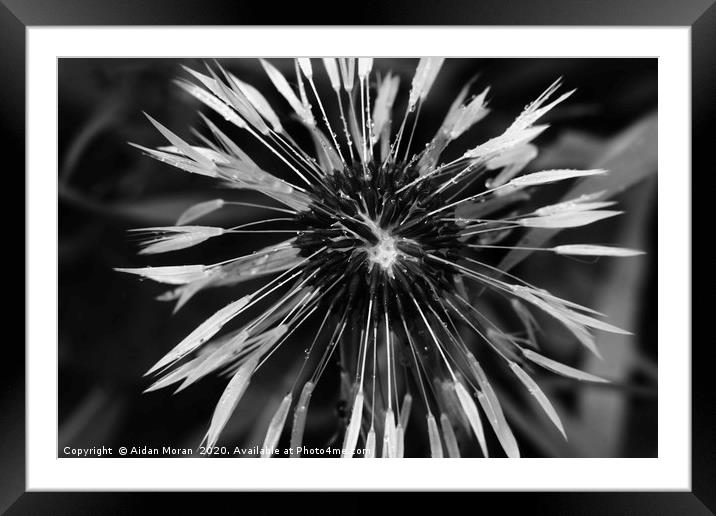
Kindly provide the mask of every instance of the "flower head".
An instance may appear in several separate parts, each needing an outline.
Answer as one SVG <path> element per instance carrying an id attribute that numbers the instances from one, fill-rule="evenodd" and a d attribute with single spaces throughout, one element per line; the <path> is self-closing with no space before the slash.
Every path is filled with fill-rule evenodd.
<path id="1" fill-rule="evenodd" d="M 263 169 L 211 120 L 203 117 L 212 137 L 201 137 L 202 145 L 191 145 L 150 117 L 171 146 L 142 150 L 175 167 L 219 181 L 228 188 L 252 190 L 266 196 L 270 218 L 229 228 L 192 225 L 212 212 L 240 202 L 217 199 L 191 206 L 172 227 L 145 228 L 144 254 L 181 250 L 230 233 L 288 233 L 288 240 L 216 264 L 118 269 L 172 286 L 160 299 L 175 301 L 178 309 L 200 290 L 266 277 L 263 287 L 228 304 L 197 327 L 147 372 L 159 376 L 149 390 L 179 384 L 179 390 L 212 373 L 226 374 L 230 380 L 213 414 L 205 440 L 212 447 L 254 375 L 278 348 L 289 344 L 296 329 L 311 319 L 320 326 L 304 357 L 305 361 L 267 428 L 264 446 L 266 457 L 276 447 L 292 411 L 291 450 L 301 446 L 312 393 L 329 363 L 337 357 L 342 369 L 349 410 L 343 435 L 343 457 L 352 457 L 360 442 L 370 456 L 403 457 L 406 426 L 414 397 L 420 399 L 432 457 L 457 456 L 459 451 L 453 428 L 456 418 L 465 418 L 486 458 L 489 454 L 483 420 L 488 422 L 508 457 L 519 457 L 519 450 L 497 394 L 482 366 L 483 355 L 493 355 L 531 395 L 561 433 L 565 434 L 558 413 L 528 372 L 533 364 L 579 381 L 605 381 L 540 354 L 533 328 L 535 310 L 557 319 L 588 350 L 598 355 L 592 331 L 625 332 L 605 322 L 599 313 L 536 287 L 490 263 L 491 249 L 524 249 L 510 245 L 510 235 L 525 228 L 573 228 L 620 214 L 597 192 L 525 212 L 518 209 L 526 193 L 549 184 L 608 173 L 604 170 L 555 169 L 522 174 L 537 153 L 532 141 L 548 127 L 540 119 L 574 92 L 558 94 L 560 80 L 550 86 L 499 135 L 469 148 L 457 159 L 441 162 L 442 151 L 488 114 L 489 87 L 469 98 L 471 83 L 458 94 L 433 139 L 413 152 L 414 128 L 444 59 L 420 59 L 402 112 L 393 108 L 401 84 L 398 76 L 373 74 L 373 59 L 327 58 L 320 60 L 296 59 L 295 89 L 278 69 L 262 59 L 263 69 L 314 142 L 314 149 L 303 149 L 287 131 L 281 118 L 260 91 L 218 66 L 205 73 L 187 69 L 189 78 L 176 81 L 180 87 L 232 124 L 247 132 L 276 156 L 290 179 Z M 588 243 L 526 250 L 578 256 L 631 256 L 640 252 Z M 524 337 L 508 332 L 489 318 L 480 304 L 487 302 L 509 305 L 524 327 Z M 325 72 L 335 95 L 322 99 L 314 81 Z M 335 102 L 341 116 L 329 121 L 325 104 Z M 463 337 L 471 331 L 480 343 L 479 348 Z M 495 294 L 487 301 L 479 292 Z"/>

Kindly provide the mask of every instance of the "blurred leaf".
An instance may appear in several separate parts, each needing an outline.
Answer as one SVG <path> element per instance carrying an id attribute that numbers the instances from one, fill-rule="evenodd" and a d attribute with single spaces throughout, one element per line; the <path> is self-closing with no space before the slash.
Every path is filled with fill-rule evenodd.
<path id="1" fill-rule="evenodd" d="M 198 202 L 203 201 L 204 198 L 192 193 L 186 193 L 166 195 L 158 195 L 137 200 L 110 202 L 91 197 L 70 186 L 60 183 L 58 187 L 58 193 L 60 200 L 88 211 L 111 217 L 121 218 L 136 223 L 151 225 L 173 225 L 181 215 Z M 220 225 L 227 223 L 237 224 L 255 219 L 264 214 L 265 209 L 242 206 L 238 208 L 234 208 L 212 213 L 203 218 L 207 225 Z M 242 195 L 241 200 L 249 200 L 264 201 L 261 197 L 254 195 Z"/>
<path id="2" fill-rule="evenodd" d="M 628 434 L 630 411 L 632 406 L 630 397 L 619 391 L 591 389 L 579 391 L 578 399 L 579 412 L 584 415 L 574 426 L 574 433 L 570 436 L 572 443 L 586 456 L 622 456 L 630 451 L 622 449 Z M 618 285 L 620 288 L 604 288 L 597 290 L 594 307 L 608 316 L 609 320 L 622 327 L 632 330 L 637 328 L 641 306 L 639 302 L 642 287 L 648 279 L 649 269 L 641 259 L 612 261 L 607 272 L 599 279 L 606 285 Z M 628 335 L 599 335 L 597 343 L 604 356 L 604 361 L 586 356 L 585 369 L 601 376 L 623 382 L 629 382 L 634 372 L 641 362 L 638 341 Z M 623 226 L 621 238 L 639 247 L 646 247 L 647 234 L 644 229 L 655 200 L 655 184 L 631 193 L 640 200 L 633 203 L 634 208 L 628 223 Z"/>

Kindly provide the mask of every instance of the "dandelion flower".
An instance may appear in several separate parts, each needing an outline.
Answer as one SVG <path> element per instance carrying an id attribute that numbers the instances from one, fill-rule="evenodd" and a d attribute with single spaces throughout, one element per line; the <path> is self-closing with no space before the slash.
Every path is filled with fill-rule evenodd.
<path id="1" fill-rule="evenodd" d="M 157 377 L 148 391 L 173 385 L 183 389 L 209 374 L 221 374 L 229 380 L 206 430 L 205 443 L 212 447 L 255 375 L 280 347 L 306 348 L 303 364 L 267 427 L 262 456 L 269 458 L 284 432 L 290 436 L 291 456 L 299 457 L 312 394 L 330 362 L 339 359 L 348 409 L 342 436 L 341 456 L 349 459 L 360 446 L 368 457 L 403 457 L 411 406 L 418 405 L 432 458 L 460 456 L 455 427 L 463 420 L 483 455 L 521 455 L 498 394 L 482 366 L 487 355 L 504 369 L 566 438 L 560 415 L 530 373 L 537 366 L 557 375 L 594 383 L 605 380 L 542 355 L 535 344 L 534 313 L 542 312 L 557 321 L 586 349 L 598 355 L 594 331 L 625 333 L 593 310 L 547 292 L 489 263 L 489 249 L 538 251 L 563 256 L 634 257 L 639 251 L 595 244 L 577 244 L 535 248 L 513 247 L 509 238 L 514 232 L 579 227 L 621 214 L 597 192 L 525 212 L 518 207 L 527 194 L 550 185 L 609 173 L 605 170 L 556 169 L 522 173 L 538 152 L 533 142 L 548 126 L 540 121 L 547 112 L 570 97 L 574 91 L 562 92 L 559 79 L 528 105 L 503 132 L 483 142 L 472 142 L 456 160 L 440 161 L 445 148 L 489 114 L 489 87 L 470 95 L 472 84 L 468 84 L 453 102 L 436 134 L 424 147 L 412 144 L 415 127 L 444 59 L 420 58 L 412 82 L 404 87 L 397 75 L 373 73 L 373 58 L 296 59 L 294 76 L 288 77 L 267 61 L 260 60 L 264 71 L 313 142 L 315 148 L 303 149 L 286 129 L 287 121 L 259 90 L 215 64 L 203 72 L 189 69 L 177 85 L 229 123 L 250 134 L 276 157 L 283 173 L 272 173 L 250 157 L 210 119 L 202 115 L 209 132 L 194 146 L 149 117 L 170 145 L 153 149 L 136 145 L 150 156 L 190 173 L 206 176 L 228 188 L 250 190 L 266 196 L 267 219 L 229 228 L 198 225 L 204 216 L 238 203 L 218 198 L 188 208 L 174 226 L 141 229 L 143 255 L 179 251 L 231 233 L 287 233 L 287 240 L 219 263 L 117 270 L 170 286 L 161 299 L 175 301 L 178 309 L 199 291 L 264 277 L 263 287 L 226 305 L 203 322 L 146 373 Z M 483 303 L 504 303 L 524 326 L 521 338 L 505 330 L 487 316 Z M 294 343 L 294 331 L 311 320 L 318 324 L 312 344 Z M 321 97 L 315 82 L 327 79 L 334 94 Z M 407 103 L 401 110 L 394 107 L 401 87 L 407 91 Z M 488 450 L 487 433 L 493 433 L 502 449 Z M 341 115 L 328 119 L 329 102 Z M 488 302 L 479 292 L 494 293 Z"/>

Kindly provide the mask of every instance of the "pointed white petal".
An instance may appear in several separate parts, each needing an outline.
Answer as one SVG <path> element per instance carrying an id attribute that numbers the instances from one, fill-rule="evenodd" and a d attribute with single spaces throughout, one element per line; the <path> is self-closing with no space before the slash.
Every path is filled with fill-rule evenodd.
<path id="1" fill-rule="evenodd" d="M 269 103 L 259 90 L 247 83 L 230 74 L 229 73 L 230 78 L 249 101 L 257 112 L 270 124 L 275 132 L 279 133 L 283 133 L 283 128 L 279 118 Z"/>
<path id="2" fill-rule="evenodd" d="M 592 317 L 577 312 L 572 310 L 568 310 L 566 315 L 578 324 L 608 332 L 625 335 L 632 335 L 632 333 L 628 331 Z"/>
<path id="3" fill-rule="evenodd" d="M 193 360 L 194 366 L 191 371 L 187 374 L 183 382 L 176 390 L 175 394 L 186 388 L 207 375 L 220 368 L 233 356 L 237 356 L 241 350 L 248 346 L 251 341 L 255 342 L 256 338 L 249 340 L 250 335 L 248 331 L 241 329 L 223 336 L 211 342 L 206 348 L 203 347 L 198 358 Z"/>
<path id="4" fill-rule="evenodd" d="M 600 210 L 615 205 L 615 201 L 583 202 L 575 202 L 569 201 L 543 207 L 535 210 L 534 214 L 538 216 L 546 216 L 578 212 Z"/>
<path id="5" fill-rule="evenodd" d="M 455 140 L 461 135 L 469 129 L 476 123 L 483 119 L 489 113 L 486 102 L 486 97 L 489 92 L 489 88 L 486 88 L 485 90 L 459 109 L 453 125 L 448 132 L 451 140 Z"/>
<path id="6" fill-rule="evenodd" d="M 226 157 L 226 156 L 210 148 L 198 146 L 189 146 L 192 150 L 204 156 L 208 159 L 217 164 L 227 165 L 231 163 Z M 175 146 L 164 146 L 156 148 L 157 150 L 176 154 L 184 154 L 181 149 Z"/>
<path id="7" fill-rule="evenodd" d="M 145 393 L 160 389 L 181 381 L 193 368 L 196 364 L 198 359 L 194 359 L 184 364 L 160 378 L 142 392 Z"/>
<path id="8" fill-rule="evenodd" d="M 513 179 L 506 185 L 523 187 L 539 185 L 575 178 L 607 174 L 606 170 L 599 169 L 589 170 L 560 169 L 548 170 L 527 174 Z"/>
<path id="9" fill-rule="evenodd" d="M 399 423 L 405 431 L 407 430 L 413 399 L 410 393 L 406 393 L 403 399 L 400 409 L 400 419 Z"/>
<path id="10" fill-rule="evenodd" d="M 356 58 L 341 58 L 338 60 L 340 66 L 341 74 L 343 81 L 343 85 L 346 92 L 352 92 L 355 78 L 355 68 Z"/>
<path id="11" fill-rule="evenodd" d="M 245 129 L 248 127 L 247 123 L 229 106 L 219 98 L 197 85 L 183 80 L 179 80 L 175 83 L 188 93 L 218 113 L 226 120 L 231 122 L 238 127 Z"/>
<path id="12" fill-rule="evenodd" d="M 440 423 L 445 443 L 445 447 L 449 458 L 460 458 L 461 454 L 460 453 L 458 444 L 451 424 L 446 414 L 441 412 Z"/>
<path id="13" fill-rule="evenodd" d="M 394 414 L 392 409 L 388 409 L 385 414 L 384 429 L 384 442 L 383 455 L 384 457 L 395 458 L 397 457 L 398 444 L 397 439 L 397 431 Z"/>
<path id="14" fill-rule="evenodd" d="M 553 360 L 540 354 L 528 349 L 524 349 L 523 352 L 524 356 L 531 361 L 549 370 L 558 374 L 579 380 L 594 382 L 608 382 L 608 380 L 568 366 L 559 362 Z"/>
<path id="15" fill-rule="evenodd" d="M 557 105 L 565 100 L 573 94 L 575 89 L 565 93 L 555 100 L 545 106 L 544 104 L 559 88 L 562 82 L 560 78 L 553 83 L 534 101 L 526 107 L 513 123 L 511 128 L 516 129 L 524 128 L 533 124 L 540 118 Z"/>
<path id="16" fill-rule="evenodd" d="M 297 96 L 281 72 L 268 62 L 261 58 L 261 63 L 264 69 L 277 90 L 281 93 L 291 106 L 302 121 L 311 127 L 315 127 L 315 120 L 311 112 Z"/>
<path id="17" fill-rule="evenodd" d="M 248 387 L 252 375 L 260 357 L 256 355 L 244 363 L 237 371 L 231 379 L 218 402 L 212 417 L 209 429 L 206 435 L 207 447 L 213 447 L 216 443 L 218 437 L 235 408 Z"/>
<path id="18" fill-rule="evenodd" d="M 403 428 L 400 423 L 396 427 L 396 443 L 395 447 L 396 449 L 395 454 L 395 458 L 404 458 L 404 434 L 405 432 Z"/>
<path id="19" fill-rule="evenodd" d="M 432 458 L 443 458 L 443 452 L 441 440 L 439 431 L 434 417 L 432 414 L 428 414 L 427 419 L 428 432 L 431 455 Z"/>
<path id="20" fill-rule="evenodd" d="M 597 356 L 602 358 L 592 336 L 581 323 L 575 321 L 574 316 L 578 313 L 569 309 L 564 306 L 565 301 L 550 295 L 547 301 L 541 297 L 548 294 L 520 285 L 511 285 L 511 289 L 513 293 L 522 299 L 529 302 L 538 307 L 558 320 L 588 349 Z"/>
<path id="21" fill-rule="evenodd" d="M 498 439 L 506 454 L 510 458 L 520 458 L 520 453 L 516 440 L 509 425 L 506 420 L 500 403 L 493 389 L 477 359 L 472 354 L 468 354 L 468 360 L 476 376 L 479 385 L 483 392 L 478 392 L 478 399 Z"/>
<path id="22" fill-rule="evenodd" d="M 297 60 L 301 70 L 308 79 L 312 78 L 313 75 L 312 66 L 309 58 L 298 58 Z"/>
<path id="23" fill-rule="evenodd" d="M 292 394 L 288 393 L 283 399 L 271 420 L 262 446 L 262 458 L 271 458 L 281 436 L 292 401 Z"/>
<path id="24" fill-rule="evenodd" d="M 178 360 L 197 348 L 218 332 L 223 326 L 227 322 L 235 317 L 249 302 L 252 296 L 245 296 L 229 304 L 210 317 L 201 324 L 160 360 L 145 374 L 150 374 L 155 371 Z"/>
<path id="25" fill-rule="evenodd" d="M 632 249 L 597 245 L 581 244 L 572 244 L 570 245 L 563 245 L 553 248 L 554 252 L 558 254 L 569 255 L 597 256 L 630 257 L 644 254 L 644 251 Z"/>
<path id="26" fill-rule="evenodd" d="M 366 440 L 366 453 L 364 458 L 376 458 L 376 435 L 374 427 L 371 427 L 368 433 Z"/>
<path id="27" fill-rule="evenodd" d="M 363 79 L 367 77 L 371 70 L 373 65 L 373 58 L 358 58 L 358 74 L 359 78 Z"/>
<path id="28" fill-rule="evenodd" d="M 335 58 L 323 58 L 322 60 L 330 82 L 332 87 L 336 92 L 339 91 L 341 83 L 340 78 L 337 62 Z"/>
<path id="29" fill-rule="evenodd" d="M 547 397 L 532 378 L 514 362 L 510 362 L 509 367 L 538 403 L 543 410 L 565 439 L 567 438 L 561 421 L 556 411 Z"/>
<path id="30" fill-rule="evenodd" d="M 418 100 L 423 100 L 427 95 L 444 61 L 444 58 L 430 57 L 425 58 L 421 58 L 419 62 L 412 82 L 408 105 L 408 111 L 412 110 L 416 104 Z"/>
<path id="31" fill-rule="evenodd" d="M 184 266 L 167 266 L 155 267 L 133 268 L 114 268 L 115 271 L 138 275 L 158 282 L 167 284 L 182 285 L 204 278 L 207 274 L 207 268 L 203 265 L 188 265 Z"/>
<path id="32" fill-rule="evenodd" d="M 530 127 L 517 131 L 507 131 L 501 135 L 493 138 L 482 144 L 468 151 L 463 155 L 467 158 L 491 158 L 507 151 L 512 148 L 526 144 L 530 142 L 542 133 L 549 126 L 543 125 Z"/>
<path id="33" fill-rule="evenodd" d="M 399 87 L 400 79 L 396 76 L 388 75 L 380 83 L 374 105 L 373 112 L 373 119 L 374 127 L 373 132 L 374 144 L 381 135 L 384 129 L 387 128 L 392 116 L 392 109 Z"/>
<path id="34" fill-rule="evenodd" d="M 622 214 L 622 211 L 600 210 L 595 211 L 584 211 L 568 213 L 562 213 L 539 217 L 529 217 L 515 220 L 516 223 L 525 227 L 544 228 L 567 228 L 578 227 L 586 225 L 608 218 Z"/>
<path id="35" fill-rule="evenodd" d="M 144 247 L 139 252 L 139 254 L 156 254 L 188 248 L 201 243 L 213 237 L 224 234 L 225 229 L 221 228 L 204 226 L 173 226 L 175 227 L 152 228 L 147 229 L 166 233 L 159 236 L 151 237 L 143 243 Z"/>
<path id="36" fill-rule="evenodd" d="M 148 148 L 129 142 L 130 145 L 141 150 L 148 155 L 157 160 L 188 172 L 209 177 L 215 178 L 219 177 L 218 172 L 215 167 L 208 168 L 198 165 L 192 160 L 181 155 Z"/>
<path id="37" fill-rule="evenodd" d="M 145 113 L 145 115 L 155 128 L 183 154 L 196 162 L 201 166 L 207 169 L 211 169 L 214 167 L 214 163 L 202 153 L 197 151 L 182 139 L 154 119 L 149 115 Z"/>
<path id="38" fill-rule="evenodd" d="M 538 152 L 536 145 L 527 143 L 513 148 L 495 156 L 487 161 L 486 166 L 489 170 L 504 169 L 494 178 L 486 181 L 486 188 L 494 188 L 502 185 L 508 182 L 524 169 L 525 166 L 537 156 Z"/>
<path id="39" fill-rule="evenodd" d="M 176 225 L 184 225 L 194 221 L 208 214 L 220 209 L 224 206 L 224 199 L 215 199 L 213 200 L 205 201 L 195 204 L 183 212 L 177 220 Z"/>
<path id="40" fill-rule="evenodd" d="M 309 381 L 305 383 L 298 401 L 294 414 L 294 418 L 292 428 L 290 444 L 291 457 L 296 458 L 301 456 L 299 450 L 303 443 L 303 437 L 306 423 L 307 413 L 315 383 Z"/>
<path id="41" fill-rule="evenodd" d="M 472 397 L 463 385 L 457 380 L 453 385 L 461 405 L 462 409 L 466 416 L 477 438 L 485 458 L 489 457 L 485 439 L 484 432 L 477 407 Z"/>
<path id="42" fill-rule="evenodd" d="M 344 441 L 342 458 L 352 458 L 357 443 L 362 421 L 364 396 L 362 391 L 359 391 L 356 395 L 351 414 Z"/>

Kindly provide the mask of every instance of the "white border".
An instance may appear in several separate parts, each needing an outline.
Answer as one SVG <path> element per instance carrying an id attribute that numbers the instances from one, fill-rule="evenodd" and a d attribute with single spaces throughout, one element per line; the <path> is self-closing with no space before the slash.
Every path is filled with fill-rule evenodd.
<path id="1" fill-rule="evenodd" d="M 27 34 L 27 165 L 27 255 L 28 259 L 27 292 L 27 490 L 59 489 L 204 490 L 263 489 L 356 489 L 597 490 L 690 490 L 690 132 L 690 28 L 552 28 L 548 27 L 496 28 L 47 28 L 31 27 Z M 564 57 L 659 56 L 659 197 L 669 202 L 659 202 L 658 284 L 659 342 L 658 459 L 498 459 L 351 461 L 320 459 L 297 461 L 261 461 L 221 459 L 57 459 L 57 297 L 56 236 L 57 208 L 57 58 L 71 56 L 276 56 L 325 55 L 327 50 L 333 55 L 396 56 L 555 56 Z"/>

